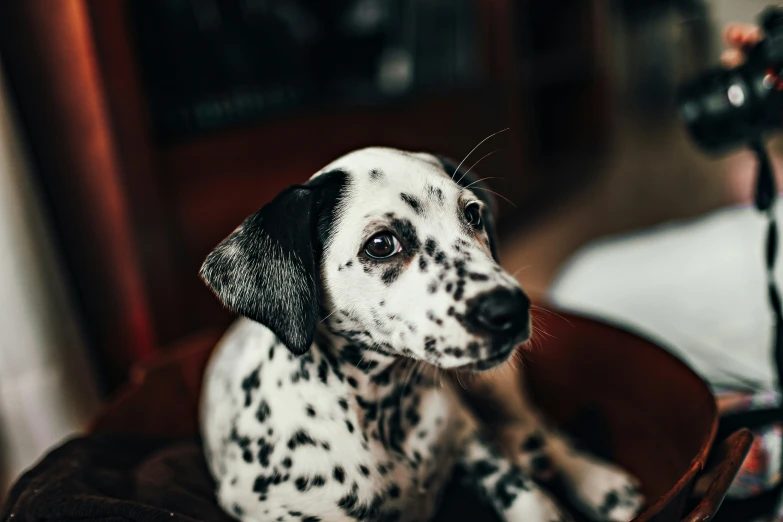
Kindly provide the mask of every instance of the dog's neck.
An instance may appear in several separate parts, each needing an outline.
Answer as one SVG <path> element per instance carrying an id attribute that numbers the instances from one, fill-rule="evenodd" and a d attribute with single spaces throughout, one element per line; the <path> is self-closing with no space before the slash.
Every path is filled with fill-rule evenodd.
<path id="1" fill-rule="evenodd" d="M 426 362 L 414 359 L 405 355 L 391 352 L 388 348 L 368 343 L 354 335 L 347 335 L 330 331 L 326 326 L 319 329 L 316 342 L 320 351 L 329 359 L 331 365 L 339 371 L 356 394 L 369 400 L 386 396 L 390 393 L 409 393 L 413 388 L 434 387 L 440 382 L 440 371 Z"/>

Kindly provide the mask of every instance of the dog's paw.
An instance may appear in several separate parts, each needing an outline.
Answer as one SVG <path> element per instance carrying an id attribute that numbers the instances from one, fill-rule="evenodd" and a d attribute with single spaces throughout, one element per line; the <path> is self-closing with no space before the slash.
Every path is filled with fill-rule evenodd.
<path id="1" fill-rule="evenodd" d="M 537 488 L 534 488 L 519 495 L 511 507 L 503 511 L 503 517 L 506 522 L 573 522 L 573 518 L 556 503 L 547 493 Z"/>
<path id="2" fill-rule="evenodd" d="M 566 471 L 564 478 L 568 484 L 572 500 L 593 520 L 604 522 L 628 522 L 638 515 L 644 504 L 644 499 L 639 489 L 639 484 L 637 480 L 625 471 L 618 467 L 588 456 L 580 456 L 573 460 Z"/>

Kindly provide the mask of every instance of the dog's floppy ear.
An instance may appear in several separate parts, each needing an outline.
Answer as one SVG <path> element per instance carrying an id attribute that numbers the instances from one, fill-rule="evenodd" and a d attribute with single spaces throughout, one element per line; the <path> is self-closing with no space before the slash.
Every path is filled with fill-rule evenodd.
<path id="1" fill-rule="evenodd" d="M 282 192 L 271 202 L 251 216 L 209 254 L 201 268 L 200 275 L 225 306 L 234 312 L 265 325 L 295 354 L 300 355 L 308 350 L 314 339 L 321 305 L 320 272 L 320 259 L 324 237 L 330 227 L 334 207 L 345 179 L 344 175 L 323 174 L 307 185 L 292 187 Z"/>
<path id="2" fill-rule="evenodd" d="M 476 195 L 486 206 L 488 210 L 484 216 L 482 216 L 490 243 L 490 249 L 495 260 L 498 261 L 498 244 L 495 223 L 497 208 L 496 201 L 492 193 L 487 191 L 483 182 L 479 182 L 480 177 L 473 172 L 467 172 L 467 167 L 463 165 L 459 167 L 459 172 L 456 172 L 458 164 L 449 158 L 441 156 L 437 156 L 447 174 L 456 182 L 463 187 L 470 185 L 470 189 L 478 189 L 473 191 Z"/>

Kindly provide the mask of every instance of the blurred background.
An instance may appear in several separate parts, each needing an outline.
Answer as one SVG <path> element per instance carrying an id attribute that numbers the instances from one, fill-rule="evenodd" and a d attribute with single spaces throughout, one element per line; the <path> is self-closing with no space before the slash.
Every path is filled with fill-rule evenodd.
<path id="1" fill-rule="evenodd" d="M 768 2 L 754 0 L 180 0 L 29 0 L 0 3 L 0 416 L 0 496 L 10 480 L 57 441 L 83 428 L 103 400 L 126 382 L 132 364 L 227 325 L 230 318 L 196 277 L 204 255 L 244 219 L 288 185 L 300 183 L 336 156 L 361 146 L 380 145 L 435 152 L 461 159 L 484 137 L 508 127 L 476 152 L 476 159 L 498 148 L 476 168 L 493 189 L 511 202 L 500 201 L 503 262 L 531 292 L 546 292 L 560 268 L 578 249 L 596 239 L 749 202 L 753 184 L 753 159 L 745 152 L 718 159 L 706 157 L 690 143 L 672 108 L 676 85 L 716 61 L 721 51 L 720 30 L 728 21 L 751 21 Z"/>

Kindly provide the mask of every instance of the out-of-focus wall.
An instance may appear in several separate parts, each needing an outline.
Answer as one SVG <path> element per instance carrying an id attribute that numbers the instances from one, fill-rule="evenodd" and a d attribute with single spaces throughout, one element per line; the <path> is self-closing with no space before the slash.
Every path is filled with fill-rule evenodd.
<path id="1" fill-rule="evenodd" d="M 708 4 L 713 14 L 715 21 L 722 26 L 732 21 L 743 22 L 755 22 L 758 15 L 766 6 L 777 3 L 773 0 L 708 0 Z"/>
<path id="2" fill-rule="evenodd" d="M 97 406 L 97 393 L 74 310 L 47 226 L 7 91 L 5 79 L 0 70 L 0 499 L 15 476 L 33 463 L 49 447 L 67 435 L 82 428 Z"/>

